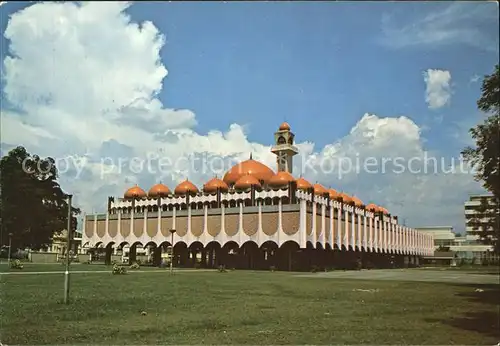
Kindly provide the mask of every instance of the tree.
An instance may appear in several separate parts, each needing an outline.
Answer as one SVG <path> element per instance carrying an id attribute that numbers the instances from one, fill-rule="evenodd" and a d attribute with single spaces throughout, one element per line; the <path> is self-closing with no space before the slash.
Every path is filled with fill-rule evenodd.
<path id="1" fill-rule="evenodd" d="M 498 225 L 500 225 L 500 219 L 499 200 L 494 196 L 487 198 L 481 198 L 481 204 L 475 209 L 475 213 L 470 218 L 467 222 L 467 226 L 472 227 L 473 231 L 469 233 L 474 235 L 478 235 L 484 244 L 493 245 L 495 253 L 499 253 L 499 242 Z"/>
<path id="2" fill-rule="evenodd" d="M 489 217 L 487 234 L 478 233 L 484 242 L 495 245 L 495 252 L 500 253 L 500 218 L 499 220 L 500 208 L 499 204 L 500 198 L 500 70 L 499 65 L 495 65 L 495 71 L 490 75 L 485 76 L 482 85 L 481 92 L 481 96 L 477 103 L 479 109 L 486 114 L 486 118 L 483 123 L 469 130 L 476 143 L 475 147 L 468 147 L 462 153 L 466 161 L 473 164 L 477 171 L 475 178 L 483 183 L 484 188 L 493 194 L 495 205 L 491 207 L 491 211 L 485 216 Z"/>
<path id="3" fill-rule="evenodd" d="M 12 234 L 12 249 L 24 248 L 39 249 L 48 245 L 53 234 L 67 228 L 68 205 L 66 196 L 57 181 L 58 175 L 57 168 L 54 161 L 51 157 L 43 159 L 36 155 L 30 155 L 24 147 L 19 146 L 11 151 L 0 160 L 0 181 L 1 201 L 0 206 L 1 226 L 0 240 L 2 245 L 8 245 L 9 239 L 9 234 Z M 80 209 L 72 207 L 72 227 L 74 232 L 77 225 L 76 215 L 80 213 Z"/>

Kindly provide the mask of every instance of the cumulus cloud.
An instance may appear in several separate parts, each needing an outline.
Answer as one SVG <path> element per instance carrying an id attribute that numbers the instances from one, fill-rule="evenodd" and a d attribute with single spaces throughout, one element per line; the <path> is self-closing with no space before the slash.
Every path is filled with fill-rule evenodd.
<path id="1" fill-rule="evenodd" d="M 433 69 L 429 69 L 424 72 L 424 79 L 426 86 L 426 95 L 425 99 L 430 109 L 437 109 L 449 104 L 451 97 L 451 74 L 448 70 Z"/>
<path id="2" fill-rule="evenodd" d="M 4 61 L 4 95 L 10 109 L 2 109 L 2 149 L 24 144 L 30 152 L 56 158 L 61 172 L 61 185 L 75 195 L 75 203 L 88 212 L 105 210 L 107 196 L 119 196 L 131 185 L 138 184 L 146 189 L 160 180 L 173 188 L 180 180 L 188 178 L 199 186 L 215 174 L 221 175 L 233 162 L 246 159 L 251 152 L 254 158 L 274 168 L 275 158 L 268 145 L 251 141 L 244 127 L 234 122 L 224 131 L 214 129 L 205 135 L 195 132 L 196 115 L 188 109 L 169 109 L 158 97 L 168 73 L 160 58 L 160 49 L 165 49 L 165 38 L 151 22 L 134 23 L 125 11 L 131 3 L 110 2 L 90 3 L 36 3 L 12 15 L 4 35 L 10 41 L 9 54 Z M 294 164 L 294 174 L 358 196 L 366 203 L 376 202 L 407 218 L 410 225 L 437 224 L 451 224 L 464 228 L 462 203 L 467 193 L 477 191 L 478 187 L 469 174 L 446 172 L 441 168 L 426 170 L 425 157 L 436 155 L 425 150 L 420 128 L 408 117 L 386 117 L 365 113 L 345 137 L 322 148 L 316 148 L 313 142 L 297 143 L 300 153 Z M 458 162 L 447 161 L 444 166 L 457 167 Z M 438 90 L 438 103 L 446 103 Z M 268 128 L 270 141 L 275 128 Z M 429 77 L 435 82 L 436 74 Z M 365 167 L 368 159 L 371 167 Z"/>

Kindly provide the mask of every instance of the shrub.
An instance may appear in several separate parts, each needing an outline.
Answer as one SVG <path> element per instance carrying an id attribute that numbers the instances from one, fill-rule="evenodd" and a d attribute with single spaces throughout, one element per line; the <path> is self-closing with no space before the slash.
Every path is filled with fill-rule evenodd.
<path id="1" fill-rule="evenodd" d="M 10 262 L 10 268 L 13 269 L 19 269 L 19 270 L 23 269 L 23 265 L 19 259 L 17 259 L 15 260 Z"/>
<path id="2" fill-rule="evenodd" d="M 135 270 L 140 269 L 140 267 L 139 263 L 135 262 L 134 263 L 130 265 L 130 269 Z"/>
<path id="3" fill-rule="evenodd" d="M 112 260 L 111 262 L 111 266 L 112 264 L 113 266 L 118 264 L 118 261 L 114 260 Z"/>
<path id="4" fill-rule="evenodd" d="M 116 264 L 113 266 L 112 273 L 112 274 L 117 275 L 126 274 L 127 272 L 126 268 L 123 266 L 121 266 Z"/>
<path id="5" fill-rule="evenodd" d="M 219 265 L 218 270 L 218 272 L 224 273 L 227 272 L 225 265 Z"/>
<path id="6" fill-rule="evenodd" d="M 273 265 L 271 266 L 269 267 L 271 268 L 269 268 L 271 272 L 272 272 L 276 271 L 276 267 Z"/>
<path id="7" fill-rule="evenodd" d="M 143 264 L 141 260 L 139 259 L 137 259 L 135 263 L 140 266 L 141 265 Z"/>
<path id="8" fill-rule="evenodd" d="M 200 269 L 201 267 L 201 263 L 197 262 L 194 264 L 194 268 L 196 269 Z"/>
<path id="9" fill-rule="evenodd" d="M 318 272 L 319 268 L 317 265 L 313 265 L 311 268 L 311 272 L 314 273 Z"/>

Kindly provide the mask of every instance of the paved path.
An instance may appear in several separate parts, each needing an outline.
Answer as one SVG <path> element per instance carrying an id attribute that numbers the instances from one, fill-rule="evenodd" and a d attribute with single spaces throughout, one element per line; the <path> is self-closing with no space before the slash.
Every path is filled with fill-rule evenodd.
<path id="1" fill-rule="evenodd" d="M 0 275 L 29 275 L 52 274 L 60 274 L 62 275 L 66 272 L 62 271 L 38 271 L 40 272 L 29 271 L 23 272 L 21 269 L 20 271 L 4 272 L 0 272 Z M 109 270 L 86 270 L 88 271 L 82 270 L 71 270 L 69 274 L 94 273 L 106 273 L 111 274 L 111 269 Z M 127 273 L 165 273 L 169 274 L 170 273 L 168 269 L 164 270 L 128 270 Z M 188 269 L 176 269 L 173 274 L 180 272 L 184 273 L 193 272 L 201 272 L 216 271 L 213 269 L 198 269 L 194 270 Z"/>
<path id="2" fill-rule="evenodd" d="M 342 279 L 377 280 L 409 281 L 430 282 L 484 284 L 499 284 L 499 276 L 492 274 L 479 274 L 457 271 L 445 271 L 421 269 L 381 269 L 377 270 L 345 271 L 337 271 L 316 273 L 304 274 L 297 274 L 298 277 L 319 278 Z"/>

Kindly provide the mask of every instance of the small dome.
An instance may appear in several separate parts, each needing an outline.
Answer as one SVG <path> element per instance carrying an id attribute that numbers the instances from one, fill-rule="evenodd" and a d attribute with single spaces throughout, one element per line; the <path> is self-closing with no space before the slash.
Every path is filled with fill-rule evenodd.
<path id="1" fill-rule="evenodd" d="M 138 186 L 137 185 L 135 186 L 130 188 L 125 192 L 124 197 L 125 198 L 129 199 L 136 198 L 142 198 L 146 197 L 146 192 Z"/>
<path id="2" fill-rule="evenodd" d="M 380 210 L 383 214 L 387 215 L 391 214 L 389 212 L 386 208 L 380 207 L 379 208 Z"/>
<path id="3" fill-rule="evenodd" d="M 366 208 L 368 210 L 375 213 L 379 212 L 379 207 L 376 205 L 372 203 L 371 203 L 367 205 Z"/>
<path id="4" fill-rule="evenodd" d="M 318 183 L 317 183 L 313 185 L 314 190 L 314 194 L 317 195 L 322 196 L 327 193 L 328 193 L 328 190 L 320 184 Z"/>
<path id="5" fill-rule="evenodd" d="M 330 199 L 335 200 L 341 196 L 339 194 L 335 189 L 331 188 L 329 189 L 328 190 L 328 191 Z"/>
<path id="6" fill-rule="evenodd" d="M 354 196 L 352 198 L 353 201 L 355 206 L 358 207 L 358 208 L 363 206 L 364 204 L 360 199 Z"/>
<path id="7" fill-rule="evenodd" d="M 308 181 L 301 177 L 296 181 L 298 191 L 299 190 L 308 190 L 313 188 L 313 187 Z"/>
<path id="8" fill-rule="evenodd" d="M 272 177 L 271 178 L 268 183 L 270 187 L 283 187 L 288 186 L 289 183 L 295 181 L 295 180 L 292 175 L 288 172 L 284 171 L 280 171 Z"/>
<path id="9" fill-rule="evenodd" d="M 218 177 L 214 177 L 214 178 L 205 183 L 203 187 L 203 191 L 206 193 L 216 193 L 218 188 L 221 192 L 228 192 L 229 189 L 227 184 L 222 180 L 217 178 Z"/>
<path id="10" fill-rule="evenodd" d="M 169 195 L 170 193 L 170 189 L 165 185 L 161 183 L 155 184 L 157 185 L 152 186 L 148 192 L 148 196 L 151 197 L 164 197 Z"/>
<path id="11" fill-rule="evenodd" d="M 180 195 L 193 194 L 197 194 L 199 191 L 197 187 L 191 182 L 187 179 L 186 180 L 182 182 L 178 185 L 177 186 L 174 191 L 175 195 Z"/>
<path id="12" fill-rule="evenodd" d="M 341 193 L 340 196 L 342 199 L 343 203 L 350 204 L 354 202 L 352 198 L 348 195 L 344 193 Z"/>
<path id="13" fill-rule="evenodd" d="M 253 175 L 247 174 L 249 175 L 245 175 L 238 179 L 234 186 L 236 190 L 247 190 L 251 188 L 253 186 L 260 189 L 261 185 L 259 181 Z"/>
<path id="14" fill-rule="evenodd" d="M 286 122 L 284 122 L 280 125 L 279 130 L 280 131 L 289 131 L 291 129 L 289 124 Z"/>
<path id="15" fill-rule="evenodd" d="M 251 159 L 241 162 L 234 166 L 224 175 L 223 180 L 226 184 L 231 185 L 236 183 L 242 176 L 247 175 L 251 175 L 255 177 L 259 182 L 261 181 L 267 184 L 270 179 L 275 175 L 274 171 L 267 166 L 261 163 L 250 158 Z"/>

